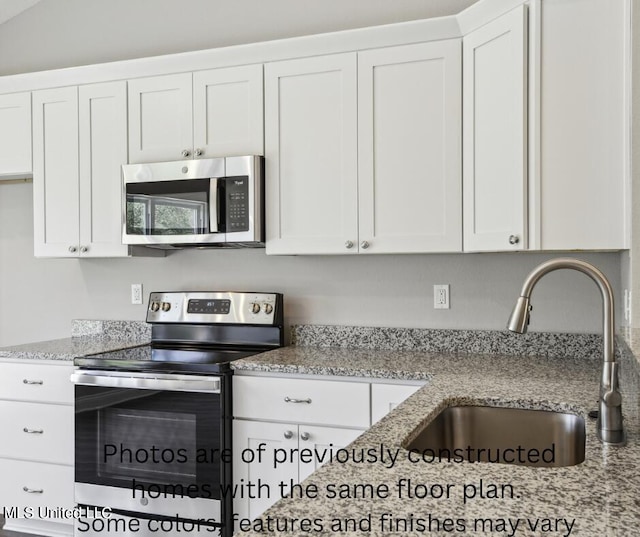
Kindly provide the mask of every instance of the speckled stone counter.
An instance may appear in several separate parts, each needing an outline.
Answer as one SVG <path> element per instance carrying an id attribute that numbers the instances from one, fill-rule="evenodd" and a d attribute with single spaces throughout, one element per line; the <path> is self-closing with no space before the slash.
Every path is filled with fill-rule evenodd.
<path id="1" fill-rule="evenodd" d="M 314 531 L 245 531 L 242 535 L 420 535 L 485 535 L 625 537 L 640 534 L 640 387 L 637 358 L 626 343 L 619 339 L 618 353 L 621 364 L 621 386 L 628 443 L 625 447 L 605 447 L 596 439 L 595 422 L 586 416 L 596 406 L 601 368 L 600 354 L 579 352 L 580 356 L 518 356 L 465 353 L 452 354 L 420 351 L 375 350 L 322 347 L 288 347 L 236 362 L 237 374 L 258 374 L 264 372 L 357 376 L 400 379 L 428 379 L 428 384 L 363 434 L 348 447 L 349 451 L 389 449 L 399 454 L 395 464 L 383 463 L 333 462 L 322 467 L 303 482 L 304 486 L 315 485 L 320 492 L 318 498 L 285 498 L 266 511 L 258 523 L 266 527 L 294 519 L 319 519 Z M 579 465 L 561 468 L 538 468 L 498 464 L 458 462 L 411 462 L 403 445 L 421 425 L 427 423 L 445 407 L 458 404 L 501 406 L 566 411 L 580 415 L 586 419 L 586 460 Z M 326 497 L 326 487 L 333 484 L 357 484 L 388 485 L 390 493 L 386 499 L 332 499 Z M 396 487 L 400 479 L 410 479 L 413 485 L 450 485 L 450 497 L 400 498 Z M 365 525 L 355 530 L 331 529 L 334 519 L 353 518 Z M 464 486 L 475 486 L 476 496 L 464 501 Z M 393 527 L 393 522 L 402 520 L 399 530 Z M 381 526 L 382 519 L 392 523 Z"/>
<path id="2" fill-rule="evenodd" d="M 72 326 L 72 337 L 0 348 L 0 359 L 60 360 L 65 361 L 71 361 L 78 356 L 106 352 L 145 344 L 150 341 L 150 328 L 146 323 L 134 321 L 95 321 L 75 320 Z"/>

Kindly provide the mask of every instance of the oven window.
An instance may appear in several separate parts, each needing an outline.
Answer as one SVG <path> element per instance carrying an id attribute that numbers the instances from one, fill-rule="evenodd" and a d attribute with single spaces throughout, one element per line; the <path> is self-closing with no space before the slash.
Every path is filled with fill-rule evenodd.
<path id="1" fill-rule="evenodd" d="M 193 497 L 220 499 L 220 487 L 223 470 L 220 457 L 230 439 L 224 436 L 225 417 L 220 394 L 146 390 L 82 386 L 75 386 L 75 440 L 76 482 L 139 490 L 181 492 Z"/>
<path id="2" fill-rule="evenodd" d="M 126 184 L 126 220 L 127 234 L 134 235 L 184 235 L 208 233 L 209 209 L 209 195 L 210 181 L 206 179 L 140 183 Z"/>
<path id="3" fill-rule="evenodd" d="M 141 482 L 186 483 L 195 483 L 197 479 L 196 469 L 197 451 L 196 416 L 185 413 L 122 408 L 104 408 L 99 423 L 99 446 L 103 446 L 102 455 L 98 461 L 98 477 L 124 480 L 134 478 Z"/>

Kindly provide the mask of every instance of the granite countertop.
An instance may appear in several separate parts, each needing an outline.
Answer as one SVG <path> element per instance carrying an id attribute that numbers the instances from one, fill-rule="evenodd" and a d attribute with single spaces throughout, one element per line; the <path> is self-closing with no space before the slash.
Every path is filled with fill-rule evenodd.
<path id="1" fill-rule="evenodd" d="M 640 332 L 626 335 L 630 346 L 619 339 L 623 409 L 629 444 L 623 447 L 603 446 L 596 438 L 595 421 L 586 416 L 597 404 L 601 363 L 599 355 L 576 358 L 557 356 L 511 356 L 503 354 L 457 353 L 307 347 L 289 347 L 241 360 L 233 364 L 239 375 L 263 372 L 358 376 L 400 379 L 429 379 L 428 384 L 350 444 L 348 452 L 388 449 L 398 454 L 395 463 L 332 462 L 321 467 L 303 482 L 304 487 L 317 486 L 318 497 L 284 498 L 271 507 L 254 524 L 276 527 L 276 531 L 259 531 L 247 527 L 240 535 L 304 535 L 306 531 L 282 531 L 282 524 L 293 519 L 317 519 L 314 534 L 358 535 L 436 535 L 599 536 L 620 537 L 638 534 L 640 523 L 640 387 L 637 355 L 630 351 L 640 349 Z M 560 468 L 538 468 L 498 464 L 458 462 L 411 462 L 402 444 L 420 425 L 428 422 L 444 408 L 456 404 L 501 406 L 566 411 L 586 418 L 586 461 L 576 466 Z M 388 485 L 389 498 L 327 499 L 327 486 L 343 484 Z M 442 485 L 432 489 L 436 494 L 449 487 L 450 497 L 398 498 L 398 480 L 410 478 L 412 485 Z M 364 525 L 357 530 L 330 529 L 334 520 L 351 518 Z M 379 524 L 382 516 L 415 524 L 399 531 Z M 468 495 L 475 491 L 475 497 L 464 500 L 465 485 Z"/>
<path id="2" fill-rule="evenodd" d="M 150 331 L 147 323 L 134 321 L 109 321 L 75 320 L 72 326 L 72 337 L 5 347 L 0 348 L 0 359 L 49 360 L 73 362 L 74 357 L 105 352 L 147 344 L 150 340 Z"/>

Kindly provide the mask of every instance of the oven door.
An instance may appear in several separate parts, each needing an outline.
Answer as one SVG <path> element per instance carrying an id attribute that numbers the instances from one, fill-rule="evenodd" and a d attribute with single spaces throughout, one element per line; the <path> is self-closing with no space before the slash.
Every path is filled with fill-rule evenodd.
<path id="1" fill-rule="evenodd" d="M 230 405 L 229 379 L 225 376 L 205 376 L 78 370 L 71 376 L 75 386 L 75 499 L 80 505 L 99 506 L 121 511 L 148 513 L 187 519 L 223 520 L 223 486 L 230 483 L 231 468 Z"/>

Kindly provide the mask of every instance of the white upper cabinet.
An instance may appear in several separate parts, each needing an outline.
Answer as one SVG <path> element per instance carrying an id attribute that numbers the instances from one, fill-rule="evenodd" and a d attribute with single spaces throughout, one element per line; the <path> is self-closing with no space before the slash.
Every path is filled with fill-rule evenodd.
<path id="1" fill-rule="evenodd" d="M 202 156 L 209 157 L 243 155 L 262 155 L 264 150 L 263 135 L 263 65 L 251 65 L 247 66 L 196 72 L 193 75 L 193 110 L 194 148 L 202 152 Z"/>
<path id="2" fill-rule="evenodd" d="M 126 81 L 38 91 L 33 94 L 34 169 L 34 251 L 36 256 L 49 257 L 107 257 L 128 256 L 129 250 L 121 242 L 122 200 L 120 166 L 127 162 Z"/>
<path id="3" fill-rule="evenodd" d="M 252 65 L 230 68 L 136 79 L 129 81 L 129 159 L 130 163 L 166 161 L 234 155 L 263 154 L 263 110 L 262 65 Z"/>
<path id="4" fill-rule="evenodd" d="M 539 174 L 532 185 L 535 202 L 531 224 L 534 234 L 534 248 L 546 250 L 590 249 L 628 249 L 628 228 L 629 215 L 625 201 L 632 194 L 628 191 L 630 118 L 629 87 L 629 15 L 624 1 L 596 0 L 582 0 L 575 2 L 544 0 L 541 9 L 539 107 Z"/>
<path id="5" fill-rule="evenodd" d="M 151 162 L 178 160 L 182 158 L 191 158 L 193 149 L 192 108 L 192 73 L 170 75 L 130 80 L 128 84 L 129 100 L 129 163 Z"/>
<path id="6" fill-rule="evenodd" d="M 465 36 L 463 42 L 463 99 L 464 117 L 463 121 L 464 213 L 464 251 L 502 251 L 527 249 L 527 17 L 526 6 L 520 6 Z"/>
<path id="7" fill-rule="evenodd" d="M 31 93 L 17 93 L 15 94 L 0 95 L 0 177 L 22 177 L 31 175 L 32 169 L 31 111 Z"/>
<path id="8" fill-rule="evenodd" d="M 359 247 L 361 253 L 454 252 L 462 249 L 461 158 L 461 40 L 452 40 L 366 51 L 358 54 L 358 103 Z"/>
<path id="9" fill-rule="evenodd" d="M 265 66 L 265 144 L 267 188 L 267 254 L 330 254 L 461 251 L 461 62 L 460 40 L 454 40 L 272 63 Z"/>
<path id="10" fill-rule="evenodd" d="M 356 55 L 350 53 L 271 63 L 265 66 L 266 247 L 268 254 L 296 254 L 357 253 L 358 230 L 357 211 L 357 112 Z"/>
<path id="11" fill-rule="evenodd" d="M 78 147 L 78 87 L 68 87 L 33 92 L 33 184 L 34 206 L 34 252 L 36 256 L 77 256 L 79 243 L 79 190 Z"/>
<path id="12" fill-rule="evenodd" d="M 121 166 L 127 162 L 127 98 L 126 81 L 83 86 L 79 87 L 79 121 L 80 147 L 79 158 L 80 180 L 80 237 L 79 250 L 81 255 L 110 257 L 127 256 L 129 252 L 128 247 L 122 244 L 122 205 Z"/>

